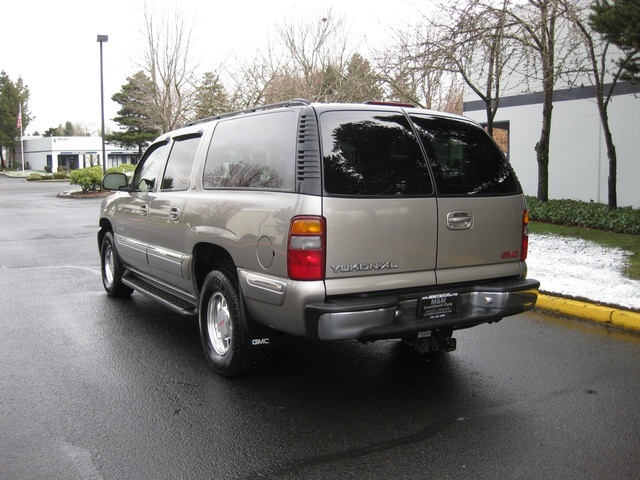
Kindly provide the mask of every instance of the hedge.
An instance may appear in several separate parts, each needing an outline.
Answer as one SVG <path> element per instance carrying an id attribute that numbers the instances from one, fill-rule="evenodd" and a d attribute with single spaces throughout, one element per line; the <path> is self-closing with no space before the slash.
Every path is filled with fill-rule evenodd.
<path id="1" fill-rule="evenodd" d="M 103 175 L 103 169 L 99 166 L 92 167 L 74 170 L 70 173 L 70 184 L 76 184 L 81 186 L 83 191 L 100 191 Z"/>
<path id="2" fill-rule="evenodd" d="M 527 196 L 527 201 L 530 219 L 534 221 L 610 231 L 618 233 L 635 234 L 640 234 L 640 209 L 635 209 L 631 207 L 622 207 L 611 211 L 605 204 L 572 200 L 551 200 L 543 202 L 534 197 Z"/>
<path id="3" fill-rule="evenodd" d="M 106 173 L 112 173 L 116 172 L 121 173 L 129 173 L 134 171 L 136 167 L 136 165 L 128 164 L 121 164 L 121 165 L 107 169 Z"/>

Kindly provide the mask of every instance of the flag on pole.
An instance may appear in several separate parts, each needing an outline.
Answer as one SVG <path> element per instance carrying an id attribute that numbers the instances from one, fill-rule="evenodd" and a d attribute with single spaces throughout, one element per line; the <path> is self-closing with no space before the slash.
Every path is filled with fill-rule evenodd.
<path id="1" fill-rule="evenodd" d="M 25 172 L 24 149 L 23 135 L 22 126 L 22 107 L 21 102 L 19 106 L 19 111 L 17 120 L 17 124 L 16 129 L 17 127 L 20 131 L 21 152 L 22 162 L 22 169 L 23 173 Z"/>

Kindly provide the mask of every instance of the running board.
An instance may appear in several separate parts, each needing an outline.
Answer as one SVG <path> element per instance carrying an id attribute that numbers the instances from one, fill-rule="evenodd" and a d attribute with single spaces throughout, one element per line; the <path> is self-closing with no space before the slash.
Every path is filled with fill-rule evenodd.
<path id="1" fill-rule="evenodd" d="M 166 291 L 138 277 L 128 273 L 122 277 L 122 283 L 132 288 L 138 292 L 147 296 L 167 307 L 172 310 L 183 315 L 197 315 L 197 305 L 193 303 Z"/>

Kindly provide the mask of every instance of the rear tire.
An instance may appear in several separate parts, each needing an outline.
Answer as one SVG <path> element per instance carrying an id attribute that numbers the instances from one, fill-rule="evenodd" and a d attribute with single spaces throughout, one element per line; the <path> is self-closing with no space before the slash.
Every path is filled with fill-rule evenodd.
<path id="1" fill-rule="evenodd" d="M 250 373 L 257 368 L 257 353 L 255 349 L 245 344 L 243 336 L 243 311 L 236 281 L 233 275 L 225 270 L 214 270 L 208 274 L 204 281 L 201 292 L 199 304 L 199 322 L 201 339 L 205 354 L 209 364 L 215 371 L 225 376 L 236 376 Z"/>
<path id="2" fill-rule="evenodd" d="M 130 296 L 134 290 L 122 283 L 122 278 L 125 269 L 121 264 L 114 246 L 115 242 L 112 232 L 107 232 L 103 239 L 101 247 L 101 274 L 104 287 L 108 295 L 114 297 L 123 297 Z"/>

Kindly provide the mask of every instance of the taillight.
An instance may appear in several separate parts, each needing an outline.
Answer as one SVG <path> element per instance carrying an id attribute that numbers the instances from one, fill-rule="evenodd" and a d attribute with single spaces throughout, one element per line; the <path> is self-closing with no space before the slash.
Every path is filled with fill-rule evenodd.
<path id="1" fill-rule="evenodd" d="M 307 281 L 316 280 L 323 280 L 325 275 L 325 218 L 318 216 L 303 216 L 299 217 L 294 217 L 291 222 L 288 243 L 288 275 L 290 279 Z"/>
<path id="2" fill-rule="evenodd" d="M 528 210 L 524 209 L 522 217 L 522 235 L 521 244 L 520 261 L 525 261 L 528 255 L 528 245 L 529 223 L 529 217 Z"/>

